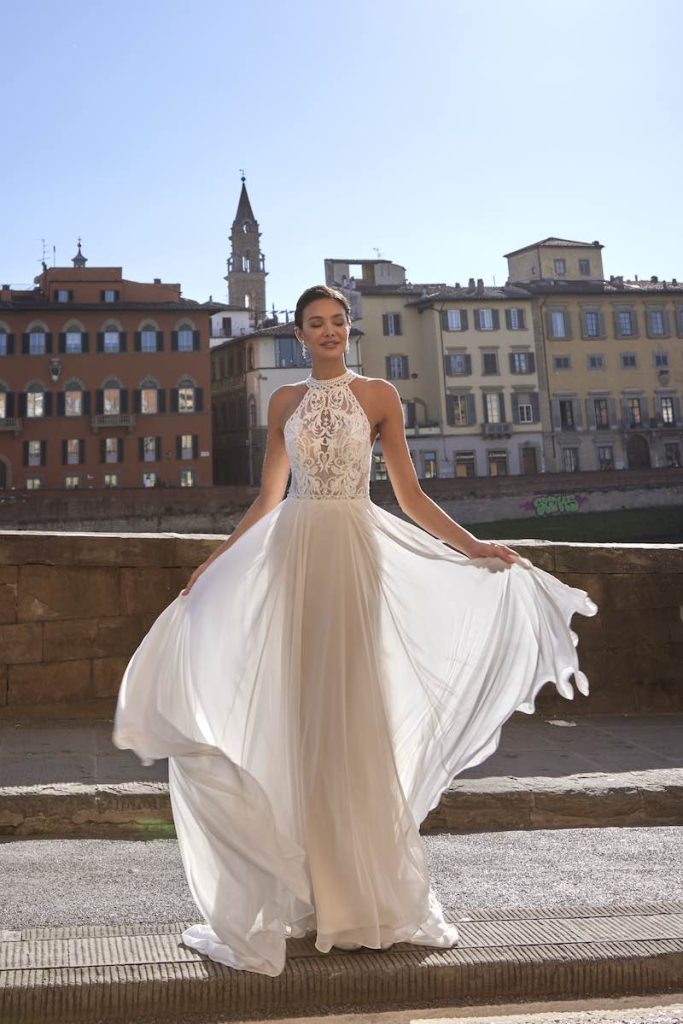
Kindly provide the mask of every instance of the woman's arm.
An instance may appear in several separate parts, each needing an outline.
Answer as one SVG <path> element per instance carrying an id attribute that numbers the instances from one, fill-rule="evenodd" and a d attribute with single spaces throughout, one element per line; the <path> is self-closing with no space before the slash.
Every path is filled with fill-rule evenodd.
<path id="1" fill-rule="evenodd" d="M 504 544 L 480 541 L 446 514 L 421 488 L 406 441 L 403 413 L 399 393 L 390 382 L 377 380 L 374 386 L 380 390 L 380 433 L 383 456 L 397 500 L 403 512 L 419 526 L 470 558 L 482 557 L 495 555 L 509 562 L 517 561 L 519 555 Z"/>
<path id="2" fill-rule="evenodd" d="M 267 441 L 259 493 L 229 536 L 193 573 L 181 594 L 186 595 L 199 577 L 212 562 L 232 546 L 246 531 L 280 503 L 284 495 L 290 468 L 284 442 L 284 435 L 281 423 L 283 405 L 287 392 L 282 387 L 275 390 L 271 396 L 268 408 L 268 426 Z"/>

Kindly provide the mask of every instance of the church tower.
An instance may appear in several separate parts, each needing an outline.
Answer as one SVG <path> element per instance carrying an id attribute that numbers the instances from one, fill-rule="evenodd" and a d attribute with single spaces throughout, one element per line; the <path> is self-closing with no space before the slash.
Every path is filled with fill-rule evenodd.
<path id="1" fill-rule="evenodd" d="M 259 226 L 254 216 L 246 188 L 244 175 L 241 176 L 242 186 L 236 214 L 231 230 L 231 254 L 228 260 L 228 273 L 226 279 L 228 284 L 229 304 L 252 310 L 252 321 L 255 326 L 266 317 L 266 293 L 264 256 L 261 252 Z"/>

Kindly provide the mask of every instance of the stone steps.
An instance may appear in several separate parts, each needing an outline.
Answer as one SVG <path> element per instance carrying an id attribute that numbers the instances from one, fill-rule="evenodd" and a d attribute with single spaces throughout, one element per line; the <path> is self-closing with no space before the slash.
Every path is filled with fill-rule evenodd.
<path id="1" fill-rule="evenodd" d="M 479 1005 L 551 997 L 556 999 L 679 991 L 683 986 L 683 903 L 671 902 L 595 909 L 585 905 L 555 910 L 481 911 L 462 917 L 446 914 L 459 929 L 460 944 L 449 951 L 402 944 L 382 953 L 374 951 L 318 953 L 311 937 L 288 941 L 288 959 L 283 973 L 276 978 L 228 969 L 179 944 L 181 931 L 191 923 L 43 928 L 0 932 L 0 999 L 3 1024 L 41 1024 L 58 1020 L 63 1024 L 172 1020 L 179 1021 L 277 1017 L 425 1006 Z"/>

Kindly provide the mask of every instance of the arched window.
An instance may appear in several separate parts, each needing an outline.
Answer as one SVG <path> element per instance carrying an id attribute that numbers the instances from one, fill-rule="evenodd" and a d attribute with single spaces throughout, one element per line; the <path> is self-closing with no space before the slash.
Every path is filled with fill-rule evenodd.
<path id="1" fill-rule="evenodd" d="M 180 325 L 177 331 L 177 347 L 178 351 L 193 351 L 193 346 L 194 334 L 192 326 L 189 324 L 185 323 Z"/>
<path id="2" fill-rule="evenodd" d="M 26 390 L 26 414 L 27 418 L 38 418 L 45 416 L 45 389 L 41 383 L 30 383 Z"/>

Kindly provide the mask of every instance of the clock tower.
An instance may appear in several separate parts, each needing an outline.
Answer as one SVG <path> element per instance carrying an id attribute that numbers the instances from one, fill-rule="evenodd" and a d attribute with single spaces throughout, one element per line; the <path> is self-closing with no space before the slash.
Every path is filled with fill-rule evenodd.
<path id="1" fill-rule="evenodd" d="M 242 186 L 236 214 L 231 230 L 231 254 L 228 260 L 228 271 L 227 276 L 229 300 L 230 305 L 250 309 L 254 327 L 266 317 L 266 294 L 264 257 L 261 251 L 259 225 L 254 216 L 246 188 L 244 173 L 241 178 Z"/>

